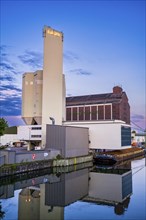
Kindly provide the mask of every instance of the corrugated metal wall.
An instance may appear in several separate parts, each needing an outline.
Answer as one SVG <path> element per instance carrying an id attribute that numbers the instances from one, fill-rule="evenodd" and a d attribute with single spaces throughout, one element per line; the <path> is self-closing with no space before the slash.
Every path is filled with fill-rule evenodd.
<path id="1" fill-rule="evenodd" d="M 89 176 L 88 173 L 88 169 L 84 169 L 75 172 L 67 173 L 61 175 L 61 179 L 60 182 L 55 183 L 51 184 L 49 183 L 45 184 L 45 205 L 52 206 L 61 206 L 59 207 L 65 206 L 78 200 L 82 198 L 88 194 L 88 180 Z"/>
<path id="2" fill-rule="evenodd" d="M 47 125 L 46 138 L 46 149 L 50 149 L 48 150 L 55 149 L 60 150 L 61 154 L 61 156 L 65 158 L 70 157 L 76 157 L 81 156 L 88 155 L 89 145 L 88 128 L 77 127 L 69 126 L 51 125 Z"/>

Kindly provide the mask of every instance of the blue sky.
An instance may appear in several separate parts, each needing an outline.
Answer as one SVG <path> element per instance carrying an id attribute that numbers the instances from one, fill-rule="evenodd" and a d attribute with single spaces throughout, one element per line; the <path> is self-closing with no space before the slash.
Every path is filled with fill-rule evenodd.
<path id="1" fill-rule="evenodd" d="M 145 28 L 146 10 L 146 2 L 141 0 L 121 1 L 123 0 L 110 1 L 42 1 L 12 1 L 2 0 L 1 3 L 1 62 L 1 71 L 0 75 L 1 85 L 0 116 L 10 116 L 6 118 L 11 125 L 20 124 L 21 105 L 22 73 L 29 71 L 35 71 L 38 69 L 43 69 L 43 43 L 42 30 L 45 24 L 64 33 L 64 73 L 66 77 L 66 95 L 75 95 L 105 93 L 112 92 L 113 86 L 120 85 L 127 94 L 131 108 L 131 120 L 139 126 L 145 128 L 145 80 L 146 67 L 145 64 L 145 38 L 146 32 Z"/>

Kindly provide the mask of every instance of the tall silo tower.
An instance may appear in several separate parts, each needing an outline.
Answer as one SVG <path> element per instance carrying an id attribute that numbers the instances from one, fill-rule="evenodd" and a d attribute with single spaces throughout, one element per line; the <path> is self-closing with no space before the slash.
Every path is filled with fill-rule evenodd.
<path id="1" fill-rule="evenodd" d="M 66 97 L 63 97 L 64 86 L 63 67 L 63 33 L 55 30 L 50 27 L 45 26 L 43 30 L 44 44 L 44 59 L 43 74 L 43 78 L 42 109 L 42 147 L 45 148 L 46 138 L 46 124 L 50 124 L 52 123 L 50 119 L 50 117 L 54 119 L 55 120 L 55 124 L 62 125 L 63 117 L 64 113 L 63 112 L 63 106 L 65 102 L 62 100 Z"/>
<path id="2" fill-rule="evenodd" d="M 43 124 L 42 123 L 42 96 L 43 80 L 43 71 L 41 70 L 36 70 L 38 71 L 34 72 L 34 89 L 33 93 L 34 97 L 33 106 L 34 109 L 33 114 L 33 122 L 34 122 L 39 125 Z"/>
<path id="3" fill-rule="evenodd" d="M 28 72 L 23 74 L 22 89 L 22 117 L 26 124 L 29 125 L 39 124 L 39 126 L 42 122 L 42 86 L 43 71 L 41 70 L 39 70 L 35 72 Z"/>
<path id="4" fill-rule="evenodd" d="M 27 125 L 31 125 L 33 120 L 33 99 L 34 83 L 34 76 L 33 72 L 27 72 L 23 74 L 22 83 L 22 117 L 25 122 Z"/>

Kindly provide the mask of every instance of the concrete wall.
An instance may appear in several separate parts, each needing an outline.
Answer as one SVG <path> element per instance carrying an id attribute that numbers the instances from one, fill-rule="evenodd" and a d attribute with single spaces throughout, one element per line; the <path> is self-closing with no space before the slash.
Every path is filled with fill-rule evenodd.
<path id="1" fill-rule="evenodd" d="M 60 150 L 61 154 L 61 156 L 65 158 L 68 157 L 76 157 L 81 156 L 88 155 L 88 151 L 89 149 L 88 144 L 89 146 L 88 132 L 88 128 L 83 128 L 67 126 L 51 125 L 47 125 L 46 140 L 46 149 L 56 149 Z"/>
<path id="2" fill-rule="evenodd" d="M 5 157 L 5 164 L 11 164 L 15 163 L 16 159 L 16 152 L 11 150 L 10 151 L 6 150 L 1 150 L 0 153 L 0 155 Z"/>
<path id="3" fill-rule="evenodd" d="M 85 127 L 89 128 L 89 139 L 90 141 L 89 148 L 94 149 L 122 149 L 126 148 L 131 147 L 131 145 L 127 146 L 121 146 L 121 127 L 122 125 L 128 127 L 130 127 L 131 126 L 126 124 L 122 121 L 118 121 L 102 121 L 98 122 L 98 121 L 91 122 L 87 121 L 88 122 L 65 122 L 64 125 L 74 126 Z"/>
<path id="4" fill-rule="evenodd" d="M 43 160 L 47 160 L 51 159 L 56 158 L 57 155 L 61 153 L 60 152 L 59 150 L 43 151 L 28 151 L 30 152 L 26 151 L 25 153 L 21 152 L 23 153 L 16 153 L 16 151 L 11 150 L 7 151 L 9 150 L 1 150 L 1 156 L 5 156 L 5 164 L 11 164 L 16 163 L 29 162 Z"/>

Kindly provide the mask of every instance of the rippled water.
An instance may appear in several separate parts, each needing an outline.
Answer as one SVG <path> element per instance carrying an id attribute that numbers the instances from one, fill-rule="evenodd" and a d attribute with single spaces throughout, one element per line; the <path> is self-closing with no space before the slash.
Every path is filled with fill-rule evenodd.
<path id="1" fill-rule="evenodd" d="M 4 181 L 0 181 L 0 219 L 9 220 L 51 220 L 87 220 L 96 220 L 107 220 L 121 219 L 130 220 L 145 220 L 146 218 L 146 159 L 142 158 L 133 161 L 129 161 L 117 167 L 100 167 L 78 166 L 71 168 L 68 170 L 54 170 L 46 172 L 41 176 L 40 174 L 32 175 L 26 178 L 22 177 L 18 180 L 12 183 L 12 178 Z"/>

